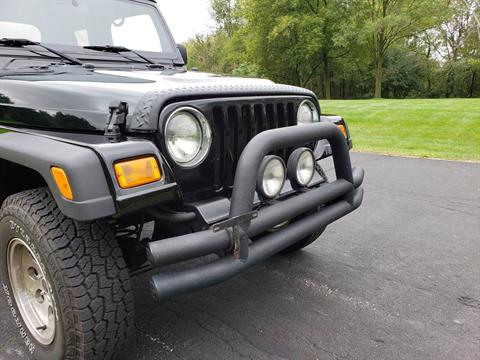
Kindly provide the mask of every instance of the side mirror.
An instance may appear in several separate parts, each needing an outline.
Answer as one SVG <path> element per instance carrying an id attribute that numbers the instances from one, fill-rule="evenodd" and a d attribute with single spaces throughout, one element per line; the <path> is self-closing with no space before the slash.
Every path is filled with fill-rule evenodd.
<path id="1" fill-rule="evenodd" d="M 177 43 L 177 47 L 183 59 L 185 65 L 189 64 L 188 63 L 188 54 L 187 49 L 184 45 L 178 44 Z"/>

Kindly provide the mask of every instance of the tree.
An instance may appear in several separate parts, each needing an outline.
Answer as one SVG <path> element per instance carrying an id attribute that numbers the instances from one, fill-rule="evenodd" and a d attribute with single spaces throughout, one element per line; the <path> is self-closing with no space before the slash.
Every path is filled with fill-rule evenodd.
<path id="1" fill-rule="evenodd" d="M 345 14 L 349 9 L 342 0 L 244 0 L 242 10 L 245 17 L 250 55 L 264 72 L 266 76 L 278 81 L 286 82 L 301 86 L 310 86 L 316 77 L 322 77 L 323 96 L 327 99 L 331 98 L 332 68 L 332 62 L 346 54 L 350 49 L 349 42 L 354 36 L 344 31 L 349 28 L 342 23 L 349 17 Z"/>
<path id="2" fill-rule="evenodd" d="M 409 97 L 480 96 L 480 0 L 211 0 L 212 16 L 216 23 L 216 30 L 209 34 L 196 36 L 187 43 L 190 53 L 190 65 L 204 71 L 238 76 L 263 77 L 279 82 L 310 88 L 320 97 L 331 98 Z"/>
<path id="3" fill-rule="evenodd" d="M 469 97 L 479 96 L 480 88 L 479 89 L 480 78 L 479 73 L 480 75 L 480 1 L 475 1 L 471 12 L 473 20 L 471 25 L 467 36 L 465 42 L 465 46 L 464 53 L 468 63 L 471 74 L 470 80 L 469 91 Z M 478 89 L 478 92 L 475 90 Z"/>
<path id="4" fill-rule="evenodd" d="M 240 24 L 240 21 L 237 10 L 237 2 L 233 0 L 210 0 L 211 9 L 213 18 L 218 28 L 225 31 L 230 38 L 238 28 Z"/>
<path id="5" fill-rule="evenodd" d="M 458 61 L 464 56 L 463 51 L 467 37 L 470 35 L 470 31 L 474 28 L 473 19 L 473 8 L 470 6 L 465 6 L 464 0 L 451 0 L 449 5 L 452 15 L 450 19 L 441 25 L 440 30 L 441 37 L 443 38 L 444 44 L 444 48 L 447 54 L 447 59 L 451 61 Z"/>
<path id="6" fill-rule="evenodd" d="M 188 40 L 186 44 L 190 55 L 190 66 L 197 68 L 204 71 L 221 74 L 257 75 L 250 63 L 245 63 L 245 55 L 246 51 L 244 42 L 242 36 L 244 29 L 241 25 L 241 19 L 238 14 L 237 3 L 232 0 L 211 0 L 211 13 L 216 25 L 217 30 L 214 33 L 206 35 L 196 35 L 195 38 Z"/>
<path id="7" fill-rule="evenodd" d="M 321 19 L 321 32 L 323 35 L 322 42 L 319 38 L 319 52 L 321 52 L 322 70 L 323 94 L 326 99 L 332 99 L 331 89 L 333 73 L 332 63 L 339 59 L 344 57 L 351 51 L 355 41 L 355 32 L 352 28 L 352 24 L 347 19 L 351 17 L 350 8 L 346 1 L 330 0 L 307 0 L 303 2 L 304 9 L 310 16 Z"/>
<path id="8" fill-rule="evenodd" d="M 222 32 L 211 35 L 196 35 L 194 39 L 189 39 L 185 44 L 189 53 L 189 66 L 200 69 L 202 71 L 217 73 L 228 73 L 233 69 L 226 61 L 225 51 L 227 39 Z"/>
<path id="9" fill-rule="evenodd" d="M 470 3 L 463 0 L 451 0 L 449 5 L 451 10 L 452 15 L 450 19 L 441 26 L 439 31 L 440 35 L 443 40 L 443 48 L 446 54 L 447 60 L 447 85 L 445 97 L 449 97 L 458 93 L 454 90 L 457 82 L 461 81 L 469 84 L 468 91 L 462 92 L 463 97 L 467 93 L 469 97 L 473 97 L 480 56 L 479 50 L 480 46 L 480 26 L 477 14 L 480 9 L 480 3 L 476 1 Z"/>
<path id="10" fill-rule="evenodd" d="M 356 3 L 359 10 L 360 18 L 363 24 L 363 30 L 362 34 L 370 51 L 375 69 L 375 97 L 379 99 L 382 95 L 382 85 L 384 62 L 387 51 L 395 44 L 401 40 L 404 40 L 428 29 L 441 22 L 443 12 L 446 8 L 447 4 L 447 0 L 357 0 Z"/>

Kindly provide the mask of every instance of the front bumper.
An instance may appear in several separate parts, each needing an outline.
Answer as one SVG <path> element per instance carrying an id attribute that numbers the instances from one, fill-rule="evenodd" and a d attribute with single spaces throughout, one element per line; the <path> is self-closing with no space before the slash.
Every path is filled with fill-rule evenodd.
<path id="1" fill-rule="evenodd" d="M 363 198 L 362 186 L 364 175 L 363 169 L 357 168 L 352 169 L 347 142 L 338 127 L 332 124 L 321 123 L 306 126 L 290 127 L 266 131 L 253 138 L 245 148 L 238 163 L 231 203 L 229 221 L 212 227 L 212 229 L 150 243 L 147 252 L 149 261 L 153 267 L 159 267 L 216 253 L 223 254 L 233 251 L 235 255 L 229 255 L 212 262 L 185 270 L 161 273 L 152 277 L 151 288 L 154 295 L 160 299 L 218 284 L 263 261 L 294 244 L 309 235 L 355 210 L 361 205 Z M 268 153 L 283 148 L 299 145 L 323 139 L 327 140 L 331 147 L 337 180 L 281 201 L 253 213 L 256 185 L 256 176 L 262 160 Z M 273 233 L 268 232 L 272 227 L 302 216 L 306 216 Z"/>

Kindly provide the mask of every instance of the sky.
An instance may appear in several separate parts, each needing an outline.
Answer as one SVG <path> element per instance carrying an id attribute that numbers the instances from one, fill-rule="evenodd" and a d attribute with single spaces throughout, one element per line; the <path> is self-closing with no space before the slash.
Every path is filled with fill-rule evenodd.
<path id="1" fill-rule="evenodd" d="M 197 34 L 203 34 L 208 32 L 213 28 L 213 24 L 209 10 L 210 8 L 210 0 L 157 0 L 158 5 L 170 28 L 177 43 L 181 43 Z"/>

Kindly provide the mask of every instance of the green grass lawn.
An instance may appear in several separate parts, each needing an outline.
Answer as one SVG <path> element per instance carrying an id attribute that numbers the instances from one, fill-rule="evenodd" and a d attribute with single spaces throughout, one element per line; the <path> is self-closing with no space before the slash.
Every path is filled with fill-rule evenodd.
<path id="1" fill-rule="evenodd" d="M 414 99 L 410 100 L 337 100 L 320 102 L 324 114 L 335 114 L 343 116 L 348 122 L 353 137 L 355 150 L 362 151 L 435 158 L 461 160 L 480 160 L 480 99 Z"/>

